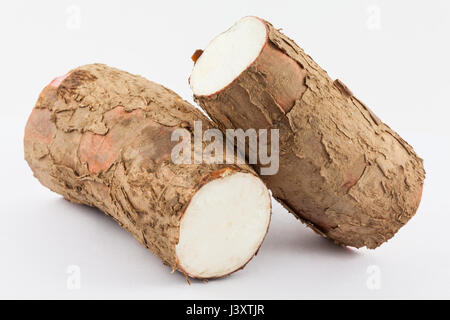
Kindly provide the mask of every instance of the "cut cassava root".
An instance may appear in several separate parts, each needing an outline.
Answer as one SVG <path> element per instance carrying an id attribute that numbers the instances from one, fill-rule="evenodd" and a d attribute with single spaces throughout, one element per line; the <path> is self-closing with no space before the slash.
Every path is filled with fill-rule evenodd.
<path id="1" fill-rule="evenodd" d="M 279 171 L 276 175 L 261 176 L 275 196 L 291 212 L 319 233 L 341 244 L 357 247 L 375 248 L 392 237 L 415 213 L 420 202 L 425 174 L 422 162 L 411 147 L 395 132 L 382 122 L 338 80 L 333 81 L 301 48 L 267 22 L 255 17 L 246 17 L 237 22 L 234 26 L 214 39 L 203 52 L 199 51 L 192 59 L 196 62 L 190 78 L 190 83 L 195 99 L 222 130 L 231 128 L 280 129 Z"/>
<path id="2" fill-rule="evenodd" d="M 112 217 L 165 263 L 191 277 L 204 279 L 221 277 L 240 269 L 256 254 L 266 234 L 270 220 L 271 208 L 270 194 L 263 183 L 248 166 L 239 164 L 228 165 L 214 164 L 174 164 L 171 159 L 171 150 L 176 142 L 171 141 L 172 132 L 177 129 L 186 130 L 191 136 L 194 121 L 201 121 L 204 128 L 212 128 L 211 124 L 201 113 L 170 90 L 143 78 L 104 65 L 94 64 L 77 68 L 51 82 L 41 93 L 26 125 L 24 142 L 26 159 L 35 175 L 44 186 L 64 196 L 67 200 L 96 207 Z"/>

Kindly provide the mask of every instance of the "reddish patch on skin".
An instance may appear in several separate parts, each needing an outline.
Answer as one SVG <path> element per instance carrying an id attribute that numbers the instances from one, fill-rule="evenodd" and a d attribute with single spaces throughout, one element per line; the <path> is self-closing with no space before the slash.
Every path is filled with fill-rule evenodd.
<path id="1" fill-rule="evenodd" d="M 359 179 L 357 178 L 355 178 L 351 180 L 344 184 L 344 189 L 348 190 L 356 184 Z"/>
<path id="2" fill-rule="evenodd" d="M 364 173 L 367 164 L 365 160 L 364 156 L 361 155 L 360 157 L 356 159 L 353 163 L 350 163 L 343 177 L 345 182 L 342 187 L 343 187 L 346 192 L 352 188 L 361 178 Z"/>
<path id="3" fill-rule="evenodd" d="M 34 108 L 28 120 L 25 130 L 25 140 L 48 145 L 52 142 L 53 138 L 56 133 L 56 126 L 51 120 L 52 115 L 50 111 L 46 109 L 38 109 Z"/>
<path id="4" fill-rule="evenodd" d="M 271 84 L 267 89 L 284 113 L 288 112 L 293 106 L 296 100 L 300 98 L 306 90 L 304 82 L 307 72 L 295 61 L 283 52 L 269 43 L 267 43 L 262 50 L 259 56 L 255 62 L 255 66 L 260 72 L 264 74 L 266 78 L 266 82 Z"/>
<path id="5" fill-rule="evenodd" d="M 70 72 L 69 72 L 65 74 L 65 75 L 57 77 L 50 82 L 49 86 L 54 88 L 58 88 L 61 83 L 70 75 Z"/>
<path id="6" fill-rule="evenodd" d="M 104 117 L 107 124 L 110 128 L 116 124 L 132 118 L 134 117 L 143 119 L 144 117 L 142 110 L 138 109 L 130 112 L 127 112 L 123 106 L 119 106 L 107 112 L 106 112 Z"/>
<path id="7" fill-rule="evenodd" d="M 104 118 L 106 124 L 110 129 L 106 135 L 102 135 L 89 132 L 84 133 L 81 139 L 78 154 L 81 161 L 87 164 L 90 172 L 97 173 L 108 170 L 118 157 L 122 149 L 126 146 L 130 146 L 133 148 L 139 148 L 142 156 L 146 159 L 154 161 L 162 161 L 170 157 L 170 153 L 175 142 L 171 142 L 170 138 L 173 130 L 147 120 L 142 110 L 138 109 L 128 113 L 123 106 L 119 106 L 105 113 Z"/>
<path id="8" fill-rule="evenodd" d="M 107 170 L 116 160 L 121 150 L 129 141 L 128 136 L 123 135 L 123 131 L 120 125 L 134 117 L 141 119 L 145 118 L 141 110 L 137 110 L 130 112 L 126 112 L 124 107 L 117 107 L 105 113 L 105 120 L 110 129 L 106 135 L 102 135 L 89 132 L 84 133 L 81 140 L 79 150 L 79 157 L 81 161 L 87 163 L 89 171 L 93 173 L 98 173 Z"/>
<path id="9" fill-rule="evenodd" d="M 112 137 L 109 133 L 104 136 L 90 132 L 86 132 L 83 136 L 81 140 L 79 151 L 79 156 L 81 161 L 87 163 L 90 172 L 97 173 L 108 169 L 113 163 L 118 156 L 119 150 L 113 147 Z"/>

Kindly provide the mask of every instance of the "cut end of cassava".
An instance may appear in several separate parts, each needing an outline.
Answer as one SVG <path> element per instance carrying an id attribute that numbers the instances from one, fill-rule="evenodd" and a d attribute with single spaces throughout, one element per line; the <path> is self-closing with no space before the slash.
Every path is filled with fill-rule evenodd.
<path id="1" fill-rule="evenodd" d="M 261 176 L 273 193 L 274 197 L 284 204 L 288 210 L 319 233 L 340 244 L 358 247 L 375 248 L 394 236 L 399 229 L 416 213 L 425 176 L 422 160 L 402 138 L 385 124 L 340 81 L 331 79 L 327 73 L 293 41 L 276 29 L 268 22 L 258 18 L 244 18 L 210 44 L 199 58 L 192 72 L 191 83 L 195 100 L 223 132 L 229 129 L 279 129 L 279 170 L 275 175 Z M 248 43 L 262 44 L 261 53 L 251 47 Z M 241 152 L 245 153 L 250 147 L 247 142 Z M 255 169 L 261 169 L 264 164 L 256 162 Z"/>
<path id="2" fill-rule="evenodd" d="M 180 222 L 180 229 L 179 242 L 176 247 L 177 258 L 180 269 L 192 278 L 217 278 L 227 275 L 244 267 L 251 258 L 256 254 L 264 239 L 270 222 L 271 210 L 271 200 L 270 195 L 266 187 L 260 179 L 251 174 L 239 172 L 209 182 L 200 188 L 193 197 Z"/>
<path id="3" fill-rule="evenodd" d="M 197 60 L 190 78 L 190 85 L 193 91 L 196 96 L 207 96 L 215 93 L 223 89 L 241 74 L 258 56 L 266 43 L 267 37 L 267 30 L 265 24 L 259 19 L 255 17 L 244 17 L 235 24 L 229 29 L 212 40 L 202 54 Z"/>

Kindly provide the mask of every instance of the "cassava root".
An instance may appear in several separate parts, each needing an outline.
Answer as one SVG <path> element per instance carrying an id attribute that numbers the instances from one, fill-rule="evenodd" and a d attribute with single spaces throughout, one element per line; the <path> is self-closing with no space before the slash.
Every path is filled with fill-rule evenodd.
<path id="1" fill-rule="evenodd" d="M 214 39 L 204 51 L 197 51 L 192 58 L 196 62 L 189 80 L 195 99 L 220 129 L 280 129 L 279 172 L 274 175 L 261 176 L 277 199 L 292 213 L 320 234 L 341 244 L 357 247 L 375 248 L 389 239 L 415 214 L 420 202 L 425 174 L 422 162 L 410 145 L 384 123 L 368 108 L 339 80 L 334 81 L 295 43 L 267 22 L 255 17 L 245 17 L 228 30 Z M 261 164 L 254 167 L 260 170 Z"/>
<path id="2" fill-rule="evenodd" d="M 265 186 L 249 166 L 242 164 L 174 164 L 171 160 L 171 150 L 176 142 L 171 141 L 171 133 L 178 128 L 190 133 L 195 121 L 201 121 L 204 128 L 212 128 L 211 123 L 197 110 L 173 92 L 141 77 L 103 65 L 94 64 L 77 68 L 51 82 L 41 93 L 26 125 L 24 143 L 26 159 L 35 176 L 45 186 L 70 201 L 96 207 L 112 217 L 144 246 L 148 248 L 166 264 L 190 277 L 206 279 L 221 277 L 240 269 L 256 254 L 266 234 L 270 220 L 271 208 L 270 196 Z"/>

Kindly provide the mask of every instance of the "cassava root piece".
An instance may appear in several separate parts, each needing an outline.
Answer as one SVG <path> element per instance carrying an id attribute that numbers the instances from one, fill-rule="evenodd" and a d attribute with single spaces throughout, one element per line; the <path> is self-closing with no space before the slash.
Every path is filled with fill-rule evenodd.
<path id="1" fill-rule="evenodd" d="M 228 30 L 215 38 L 204 51 L 198 51 L 190 80 L 195 99 L 222 130 L 230 128 L 279 129 L 280 141 L 278 174 L 261 176 L 277 199 L 290 211 L 320 234 L 341 244 L 357 247 L 375 248 L 389 239 L 415 214 L 420 202 L 425 174 L 422 162 L 411 147 L 395 132 L 382 122 L 338 80 L 333 81 L 301 48 L 267 22 L 255 17 L 245 17 Z"/>
<path id="2" fill-rule="evenodd" d="M 70 201 L 96 207 L 112 217 L 141 243 L 148 248 L 166 264 L 190 277 L 207 279 L 221 277 L 240 269 L 256 254 L 266 234 L 270 220 L 271 206 L 269 191 L 249 166 L 244 165 L 194 164 L 174 164 L 171 159 L 171 150 L 176 142 L 171 141 L 171 133 L 177 129 L 186 130 L 191 136 L 194 121 L 201 121 L 204 128 L 212 128 L 211 124 L 201 113 L 170 90 L 143 78 L 103 65 L 95 64 L 76 68 L 64 76 L 55 79 L 42 91 L 26 125 L 24 142 L 26 159 L 34 174 L 42 184 Z"/>

